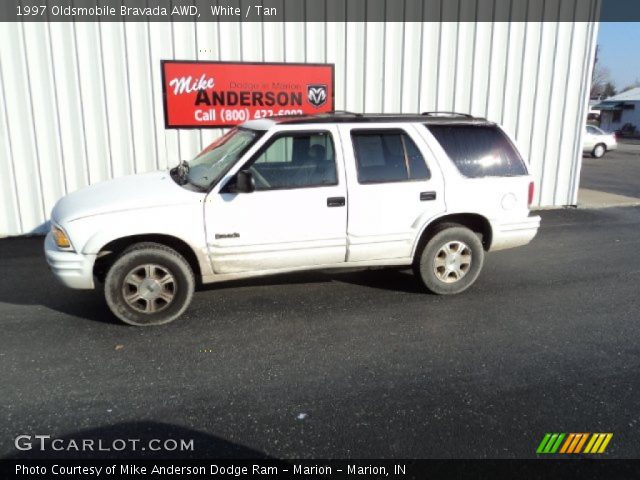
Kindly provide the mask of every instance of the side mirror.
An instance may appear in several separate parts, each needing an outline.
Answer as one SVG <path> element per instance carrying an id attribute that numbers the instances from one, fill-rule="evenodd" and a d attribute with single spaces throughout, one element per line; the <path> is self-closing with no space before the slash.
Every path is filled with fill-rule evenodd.
<path id="1" fill-rule="evenodd" d="M 241 170 L 236 174 L 235 191 L 238 193 L 251 193 L 255 191 L 255 181 L 251 172 L 247 170 Z"/>

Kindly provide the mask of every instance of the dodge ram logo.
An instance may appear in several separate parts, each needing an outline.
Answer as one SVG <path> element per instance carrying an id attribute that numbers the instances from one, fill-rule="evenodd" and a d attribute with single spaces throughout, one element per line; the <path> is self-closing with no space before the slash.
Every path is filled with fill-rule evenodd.
<path id="1" fill-rule="evenodd" d="M 316 85 L 307 85 L 307 93 L 308 101 L 315 107 L 319 107 L 325 104 L 327 99 L 327 86 L 315 84 Z"/>

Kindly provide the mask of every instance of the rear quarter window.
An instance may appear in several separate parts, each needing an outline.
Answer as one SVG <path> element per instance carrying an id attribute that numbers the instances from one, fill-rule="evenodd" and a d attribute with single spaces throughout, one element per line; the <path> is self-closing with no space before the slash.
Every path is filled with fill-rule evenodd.
<path id="1" fill-rule="evenodd" d="M 454 125 L 427 125 L 427 129 L 432 133 L 461 174 L 467 177 L 474 178 L 493 176 L 518 176 L 527 174 L 527 169 L 522 159 L 511 142 L 501 130 L 494 126 Z"/>

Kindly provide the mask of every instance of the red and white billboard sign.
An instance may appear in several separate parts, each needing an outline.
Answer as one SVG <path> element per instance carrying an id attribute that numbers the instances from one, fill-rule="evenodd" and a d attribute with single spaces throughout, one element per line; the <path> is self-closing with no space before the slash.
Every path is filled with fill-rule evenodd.
<path id="1" fill-rule="evenodd" d="M 165 127 L 170 128 L 196 128 L 233 126 L 246 121 L 277 115 L 315 114 L 334 111 L 334 66 L 330 64 L 257 63 L 190 61 L 177 61 L 167 60 L 162 62 Z"/>

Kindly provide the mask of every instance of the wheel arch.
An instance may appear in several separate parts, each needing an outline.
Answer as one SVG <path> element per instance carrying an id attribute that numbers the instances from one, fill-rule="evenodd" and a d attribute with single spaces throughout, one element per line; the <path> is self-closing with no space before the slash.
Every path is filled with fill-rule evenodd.
<path id="1" fill-rule="evenodd" d="M 490 249 L 493 237 L 493 231 L 489 220 L 481 214 L 473 213 L 455 213 L 441 216 L 434 219 L 424 227 L 414 247 L 412 256 L 415 260 L 424 246 L 436 233 L 440 231 L 448 225 L 453 224 L 459 225 L 468 228 L 480 236 L 483 247 L 486 252 Z"/>
<path id="2" fill-rule="evenodd" d="M 164 234 L 136 234 L 122 237 L 112 240 L 105 244 L 99 249 L 93 269 L 94 277 L 103 282 L 110 267 L 124 250 L 135 244 L 143 242 L 151 242 L 160 244 L 170 248 L 181 254 L 190 266 L 198 284 L 202 278 L 202 269 L 195 250 L 187 243 L 183 240 L 175 236 Z"/>

